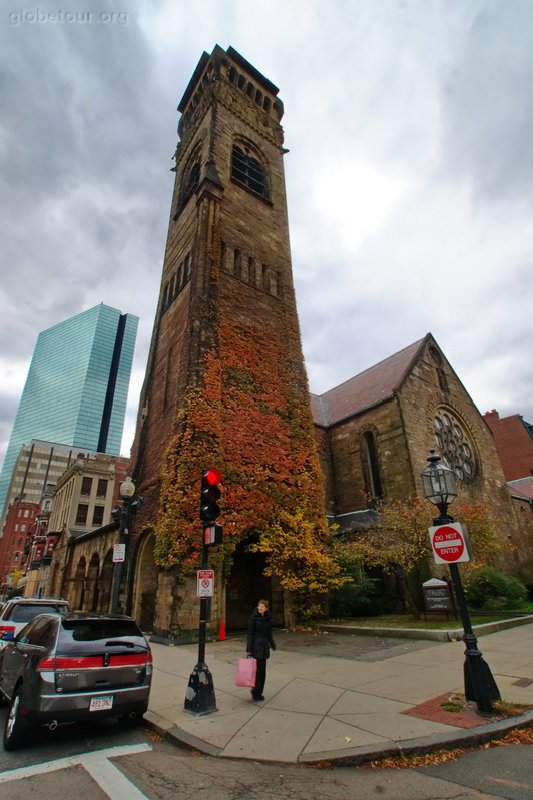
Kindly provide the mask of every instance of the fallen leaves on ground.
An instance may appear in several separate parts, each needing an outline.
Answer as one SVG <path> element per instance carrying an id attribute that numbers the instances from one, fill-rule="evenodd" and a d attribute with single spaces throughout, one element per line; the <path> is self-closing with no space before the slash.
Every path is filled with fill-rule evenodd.
<path id="1" fill-rule="evenodd" d="M 404 769 L 434 765 L 440 765 L 456 760 L 467 752 L 467 749 L 458 748 L 450 750 L 439 750 L 428 754 L 393 757 L 370 762 L 364 766 L 373 769 Z M 522 744 L 526 745 L 533 744 L 533 727 L 512 730 L 500 739 L 490 741 L 480 745 L 480 749 L 488 749 L 492 747 L 503 746 L 514 744 Z"/>
<path id="2" fill-rule="evenodd" d="M 533 727 L 515 730 L 508 733 L 503 739 L 489 742 L 481 746 L 484 749 L 488 749 L 489 747 L 500 746 L 511 744 L 533 744 Z"/>

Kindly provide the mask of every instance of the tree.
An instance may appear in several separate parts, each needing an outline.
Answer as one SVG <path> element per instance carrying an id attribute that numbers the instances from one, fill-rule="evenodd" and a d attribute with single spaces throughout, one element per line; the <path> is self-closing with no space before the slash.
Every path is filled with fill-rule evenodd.
<path id="1" fill-rule="evenodd" d="M 347 534 L 344 544 L 350 555 L 366 567 L 380 567 L 386 572 L 397 572 L 402 580 L 409 610 L 417 619 L 419 615 L 417 606 L 416 589 L 413 578 L 433 557 L 428 531 L 433 522 L 432 509 L 428 502 L 416 495 L 406 500 L 389 498 L 380 502 L 377 508 L 378 516 L 376 525 L 362 532 Z M 467 566 L 467 572 L 490 562 L 497 553 L 507 546 L 497 536 L 497 522 L 489 509 L 480 502 L 460 501 L 454 507 L 454 514 L 468 529 L 475 559 Z"/>
<path id="2" fill-rule="evenodd" d="M 282 585 L 291 592 L 294 612 L 301 617 L 316 613 L 329 588 L 339 585 L 339 567 L 329 552 L 329 532 L 324 512 L 324 489 L 307 394 L 293 367 L 300 347 L 298 332 L 285 325 L 242 326 L 235 322 L 219 320 L 217 344 L 205 354 L 203 376 L 198 386 L 189 388 L 178 412 L 175 434 L 170 442 L 162 468 L 159 509 L 154 531 L 156 564 L 167 569 L 177 567 L 182 575 L 190 574 L 198 567 L 201 547 L 198 524 L 198 489 L 201 472 L 207 467 L 219 468 L 223 476 L 222 516 L 225 542 L 210 556 L 213 566 L 228 575 L 236 543 L 245 542 L 250 549 L 264 553 L 267 566 L 264 574 L 278 576 Z"/>

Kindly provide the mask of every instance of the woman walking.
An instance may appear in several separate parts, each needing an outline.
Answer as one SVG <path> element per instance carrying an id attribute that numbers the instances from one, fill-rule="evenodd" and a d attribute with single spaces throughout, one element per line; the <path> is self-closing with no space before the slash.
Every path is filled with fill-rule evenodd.
<path id="1" fill-rule="evenodd" d="M 270 655 L 270 649 L 277 650 L 272 633 L 272 617 L 269 610 L 269 601 L 260 598 L 256 609 L 251 614 L 248 625 L 247 646 L 247 655 L 256 659 L 257 666 L 255 686 L 251 691 L 253 700 L 264 700 L 263 692 L 266 674 L 266 661 Z"/>

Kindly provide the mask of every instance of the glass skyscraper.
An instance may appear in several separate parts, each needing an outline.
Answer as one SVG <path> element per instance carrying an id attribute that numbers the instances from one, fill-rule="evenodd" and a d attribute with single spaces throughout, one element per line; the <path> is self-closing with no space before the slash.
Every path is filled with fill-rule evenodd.
<path id="1" fill-rule="evenodd" d="M 118 455 L 120 450 L 138 321 L 138 317 L 122 312 L 103 303 L 61 322 L 39 334 L 0 475 L 0 519 L 3 513 L 12 472 L 22 445 L 36 439 L 59 443 L 91 451 Z"/>

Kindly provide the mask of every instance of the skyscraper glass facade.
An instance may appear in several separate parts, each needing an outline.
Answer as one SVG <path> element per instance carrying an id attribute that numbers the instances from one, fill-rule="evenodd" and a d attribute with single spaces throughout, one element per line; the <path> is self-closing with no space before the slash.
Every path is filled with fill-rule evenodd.
<path id="1" fill-rule="evenodd" d="M 0 475 L 0 516 L 2 515 L 12 471 L 17 459 L 22 445 L 34 438 L 118 456 L 120 450 L 138 321 L 138 317 L 101 304 L 43 331 L 39 334 Z"/>

